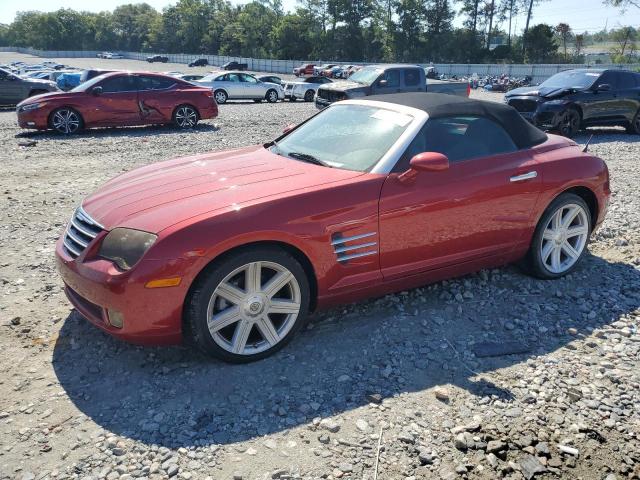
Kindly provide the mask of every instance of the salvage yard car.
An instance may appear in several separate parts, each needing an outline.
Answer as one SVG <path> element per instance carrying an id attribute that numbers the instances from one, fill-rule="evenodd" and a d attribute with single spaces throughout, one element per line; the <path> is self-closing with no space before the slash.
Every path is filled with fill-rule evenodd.
<path id="1" fill-rule="evenodd" d="M 73 134 L 84 128 L 163 124 L 173 123 L 180 128 L 193 128 L 200 119 L 216 118 L 218 111 L 210 89 L 198 87 L 193 84 L 170 76 L 148 73 L 113 72 L 95 77 L 68 92 L 60 92 L 34 96 L 17 105 L 18 122 L 21 128 L 36 129 L 52 129 L 64 134 Z"/>
<path id="2" fill-rule="evenodd" d="M 587 69 L 574 69 L 555 74 L 538 86 L 517 88 L 505 94 L 505 101 L 516 109 L 527 119 L 541 128 L 548 130 L 556 130 L 565 136 L 572 137 L 582 128 L 593 126 L 624 126 L 629 133 L 640 134 L 640 73 L 622 70 Z"/>
<path id="3" fill-rule="evenodd" d="M 604 162 L 563 137 L 548 135 L 531 125 L 508 105 L 437 94 L 411 93 L 378 96 L 336 103 L 271 142 L 251 147 L 200 154 L 154 164 L 118 176 L 81 202 L 56 245 L 57 264 L 69 300 L 82 315 L 105 332 L 125 340 L 146 344 L 172 344 L 186 340 L 206 353 L 233 363 L 260 359 L 282 348 L 303 326 L 309 311 L 414 287 L 523 259 L 532 276 L 554 280 L 575 270 L 584 256 L 590 235 L 603 221 L 610 196 L 608 171 Z"/>
<path id="4" fill-rule="evenodd" d="M 286 82 L 284 87 L 285 91 L 285 97 L 292 101 L 296 101 L 298 99 L 303 99 L 307 102 L 312 102 L 319 87 L 324 84 L 333 82 L 328 78 L 320 76 L 310 76 L 301 81 Z"/>
<path id="5" fill-rule="evenodd" d="M 335 82 L 320 86 L 315 97 L 315 104 L 317 108 L 323 108 L 336 101 L 358 98 L 371 95 L 405 92 L 422 92 L 443 93 L 468 97 L 471 88 L 467 82 L 432 80 L 427 81 L 424 69 L 416 65 L 397 64 L 379 65 L 365 67 L 350 76 L 349 80 Z"/>
<path id="6" fill-rule="evenodd" d="M 27 98 L 44 93 L 57 91 L 58 88 L 55 82 L 48 80 L 42 79 L 21 77 L 5 69 L 0 69 L 0 105 L 15 105 Z"/>
<path id="7" fill-rule="evenodd" d="M 270 103 L 274 103 L 280 100 L 284 99 L 284 90 L 281 85 L 261 81 L 252 75 L 238 71 L 232 72 L 214 72 L 195 82 L 196 85 L 207 87 L 213 90 L 215 99 L 218 104 L 224 104 L 230 99 L 234 100 L 241 99 L 253 99 L 256 103 L 266 99 Z"/>
<path id="8" fill-rule="evenodd" d="M 147 62 L 152 63 L 158 62 L 163 63 L 167 63 L 168 61 L 168 57 L 160 55 L 154 55 L 152 56 L 148 56 L 146 59 Z"/>

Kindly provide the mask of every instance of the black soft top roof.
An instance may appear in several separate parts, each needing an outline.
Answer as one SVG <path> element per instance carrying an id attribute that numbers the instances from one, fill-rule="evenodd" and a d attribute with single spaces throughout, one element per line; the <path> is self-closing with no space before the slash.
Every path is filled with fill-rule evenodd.
<path id="1" fill-rule="evenodd" d="M 430 118 L 436 118 L 456 116 L 476 116 L 488 118 L 501 125 L 511 137 L 518 148 L 528 148 L 546 141 L 547 135 L 524 119 L 513 107 L 501 103 L 471 99 L 447 94 L 417 92 L 413 93 L 403 93 L 368 96 L 366 99 L 391 103 L 412 107 L 427 112 Z"/>

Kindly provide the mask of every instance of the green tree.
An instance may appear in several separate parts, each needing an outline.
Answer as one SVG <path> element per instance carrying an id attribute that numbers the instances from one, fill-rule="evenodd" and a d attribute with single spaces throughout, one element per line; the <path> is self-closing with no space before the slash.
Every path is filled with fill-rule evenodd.
<path id="1" fill-rule="evenodd" d="M 546 24 L 538 24 L 531 28 L 527 33 L 523 35 L 523 40 L 525 47 L 525 57 L 528 62 L 533 63 L 543 63 L 556 60 L 558 47 L 555 37 L 553 27 Z"/>
<path id="2" fill-rule="evenodd" d="M 563 50 L 564 57 L 565 63 L 567 60 L 567 44 L 570 39 L 572 35 L 572 31 L 570 26 L 566 23 L 561 22 L 555 27 L 555 31 L 559 37 Z"/>

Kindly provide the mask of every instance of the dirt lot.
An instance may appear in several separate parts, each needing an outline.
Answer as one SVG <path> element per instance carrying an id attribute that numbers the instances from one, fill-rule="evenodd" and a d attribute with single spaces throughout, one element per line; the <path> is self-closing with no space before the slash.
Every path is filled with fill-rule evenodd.
<path id="1" fill-rule="evenodd" d="M 141 348 L 115 341 L 88 324 L 68 306 L 54 267 L 54 243 L 80 200 L 113 175 L 150 163 L 192 153 L 259 143 L 275 137 L 286 124 L 300 121 L 315 111 L 310 103 L 255 104 L 251 102 L 222 105 L 219 117 L 187 133 L 168 128 L 102 129 L 67 138 L 47 133 L 24 134 L 17 128 L 14 111 L 0 111 L 1 208 L 0 213 L 0 347 L 3 351 L 0 384 L 0 479 L 164 479 L 373 479 L 378 455 L 378 479 L 613 479 L 640 478 L 640 170 L 640 139 L 618 130 L 595 130 L 591 150 L 608 161 L 614 194 L 606 223 L 593 239 L 588 258 L 574 274 L 555 282 L 536 281 L 510 266 L 314 315 L 308 328 L 278 355 L 251 365 L 233 366 L 206 359 L 184 348 Z M 524 343 L 524 353 L 491 357 L 477 355 L 479 341 Z M 173 70 L 177 66 L 113 60 L 119 66 Z M 108 66 L 108 60 L 62 60 L 80 66 Z M 9 54 L 0 54 L 0 64 L 9 60 Z M 33 139 L 34 146 L 19 145 Z"/>

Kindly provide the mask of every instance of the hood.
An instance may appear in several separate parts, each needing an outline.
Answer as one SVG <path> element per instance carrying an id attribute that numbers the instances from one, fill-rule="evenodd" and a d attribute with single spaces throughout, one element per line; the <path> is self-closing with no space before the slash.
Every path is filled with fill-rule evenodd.
<path id="1" fill-rule="evenodd" d="M 324 84 L 320 87 L 325 90 L 338 91 L 346 91 L 350 90 L 367 88 L 368 86 L 356 82 L 350 81 L 335 81 L 335 82 Z"/>
<path id="2" fill-rule="evenodd" d="M 236 150 L 203 154 L 161 162 L 137 169 L 113 179 L 83 201 L 83 207 L 88 214 L 108 230 L 118 226 L 134 228 L 155 233 L 189 218 L 209 213 L 214 214 L 236 209 L 257 202 L 263 202 L 363 175 L 359 172 L 324 167 L 299 161 L 274 154 L 260 145 Z"/>
<path id="3" fill-rule="evenodd" d="M 559 97 L 566 94 L 573 93 L 575 89 L 560 87 L 550 87 L 535 86 L 531 87 L 522 87 L 511 90 L 504 96 L 507 98 L 518 96 L 537 96 L 547 98 Z"/>
<path id="4" fill-rule="evenodd" d="M 75 97 L 79 94 L 85 92 L 68 92 L 58 90 L 51 92 L 49 92 L 29 97 L 16 105 L 17 108 L 29 104 L 36 103 L 40 101 L 50 100 L 63 101 Z"/>

